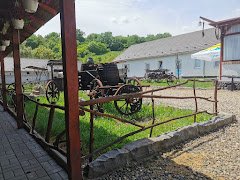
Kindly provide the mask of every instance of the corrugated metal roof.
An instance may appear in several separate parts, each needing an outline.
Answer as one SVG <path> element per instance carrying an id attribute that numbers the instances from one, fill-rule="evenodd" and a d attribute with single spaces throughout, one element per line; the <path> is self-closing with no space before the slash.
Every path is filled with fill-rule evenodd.
<path id="1" fill-rule="evenodd" d="M 33 66 L 41 68 L 46 68 L 50 69 L 49 68 L 47 65 L 49 60 L 47 59 L 33 59 L 25 58 L 21 58 L 20 62 L 21 64 L 21 71 L 34 71 L 33 69 L 25 68 L 28 66 Z M 6 72 L 13 71 L 14 66 L 13 59 L 12 57 L 6 57 L 5 59 L 4 57 L 5 70 Z M 78 62 L 78 67 L 79 71 L 81 67 L 81 63 L 79 60 Z"/>
<path id="2" fill-rule="evenodd" d="M 206 36 L 202 37 L 202 31 L 198 31 L 166 38 L 156 40 L 139 44 L 133 45 L 131 46 L 115 59 L 114 62 L 119 62 L 123 61 L 141 59 L 146 58 L 157 57 L 168 56 L 177 54 L 181 54 L 195 52 L 202 50 L 216 44 L 220 42 L 220 40 L 216 39 L 215 33 L 215 29 L 211 28 L 213 29 L 208 29 L 204 31 Z"/>

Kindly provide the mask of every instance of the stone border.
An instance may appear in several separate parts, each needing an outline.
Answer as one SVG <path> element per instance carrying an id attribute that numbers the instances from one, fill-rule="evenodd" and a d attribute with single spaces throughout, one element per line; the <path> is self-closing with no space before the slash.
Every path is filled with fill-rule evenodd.
<path id="1" fill-rule="evenodd" d="M 205 134 L 215 131 L 223 127 L 236 121 L 236 115 L 223 114 L 218 116 L 217 116 L 206 122 L 199 123 L 195 123 L 192 125 L 181 128 L 175 131 L 170 132 L 154 138 L 146 138 L 135 141 L 126 145 L 120 149 L 115 149 L 108 152 L 102 155 L 92 162 L 91 162 L 87 168 L 88 173 L 88 178 L 96 178 L 101 176 L 107 173 L 117 169 L 125 166 L 132 161 L 141 161 L 145 158 L 149 158 L 151 156 L 160 152 L 165 152 L 169 150 L 175 146 L 192 139 L 194 139 Z"/>

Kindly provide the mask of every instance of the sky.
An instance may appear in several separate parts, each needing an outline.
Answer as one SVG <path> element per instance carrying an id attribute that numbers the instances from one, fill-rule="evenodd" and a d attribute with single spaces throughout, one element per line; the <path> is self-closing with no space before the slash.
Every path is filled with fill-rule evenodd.
<path id="1" fill-rule="evenodd" d="M 109 31 L 113 32 L 113 35 L 131 35 L 136 34 L 142 36 L 149 34 L 154 34 L 168 32 L 173 35 L 177 35 L 202 29 L 198 25 L 199 19 L 199 15 L 216 21 L 234 17 L 240 17 L 240 0 L 75 0 L 76 8 L 76 14 L 77 28 L 82 30 L 87 35 L 91 33 L 100 33 Z M 60 33 L 60 17 L 58 15 L 50 21 L 35 33 L 36 34 L 45 35 L 51 32 L 56 32 Z"/>

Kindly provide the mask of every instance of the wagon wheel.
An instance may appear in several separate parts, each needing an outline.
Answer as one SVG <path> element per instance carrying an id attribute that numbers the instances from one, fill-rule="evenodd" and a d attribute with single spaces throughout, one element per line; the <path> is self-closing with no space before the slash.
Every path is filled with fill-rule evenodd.
<path id="1" fill-rule="evenodd" d="M 15 85 L 13 82 L 11 85 L 10 83 L 7 87 L 8 98 L 7 99 L 8 102 L 7 103 L 10 108 L 15 108 L 15 101 L 16 103 L 15 96 Z"/>
<path id="2" fill-rule="evenodd" d="M 57 102 L 59 100 L 60 94 L 59 90 L 55 82 L 51 81 L 49 81 L 46 86 L 46 97 L 48 101 L 48 102 L 52 104 Z"/>
<path id="3" fill-rule="evenodd" d="M 114 105 L 118 112 L 124 115 L 131 115 L 135 113 L 139 112 L 142 106 L 142 98 L 136 97 L 130 97 L 132 98 L 122 99 L 114 101 Z M 140 92 L 141 91 L 141 87 L 136 86 L 129 84 L 127 84 L 122 86 L 116 91 L 115 95 L 123 95 Z"/>
<path id="4" fill-rule="evenodd" d="M 7 103 L 10 108 L 15 108 L 16 106 L 16 96 L 15 83 L 11 83 L 13 84 L 9 84 L 7 87 L 7 92 L 9 96 L 8 100 L 7 98 L 8 103 Z M 24 93 L 24 87 L 22 84 L 22 93 Z"/>
<path id="5" fill-rule="evenodd" d="M 99 89 L 102 87 L 103 87 L 103 86 L 102 82 L 98 79 L 93 79 L 91 83 L 89 84 L 91 84 L 90 89 L 90 97 L 93 99 L 100 98 L 98 97 L 103 97 L 104 95 L 104 91 L 103 89 Z M 103 104 L 96 104 L 94 107 L 95 110 L 96 108 L 99 112 L 104 113 Z"/>
<path id="6" fill-rule="evenodd" d="M 177 76 L 172 75 L 168 77 L 167 80 L 167 84 L 170 86 L 176 85 L 178 82 L 177 78 L 175 77 Z"/>
<path id="7" fill-rule="evenodd" d="M 127 78 L 127 83 L 125 84 L 127 84 L 139 87 L 140 91 L 142 91 L 142 85 L 140 81 L 141 80 L 139 80 L 136 78 L 129 78 L 128 80 Z"/>

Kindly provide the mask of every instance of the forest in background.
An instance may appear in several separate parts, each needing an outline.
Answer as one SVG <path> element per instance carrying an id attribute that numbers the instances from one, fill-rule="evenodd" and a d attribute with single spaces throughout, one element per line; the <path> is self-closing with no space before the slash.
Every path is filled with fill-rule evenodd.
<path id="1" fill-rule="evenodd" d="M 85 63 L 88 57 L 92 57 L 96 63 L 103 63 L 110 62 L 116 57 L 125 49 L 132 45 L 150 41 L 162 38 L 171 37 L 171 33 L 165 33 L 153 35 L 153 34 L 142 37 L 137 35 L 121 36 L 113 36 L 112 32 L 106 32 L 98 34 L 97 33 L 93 33 L 86 36 L 84 32 L 77 28 L 77 49 L 78 59 Z M 20 48 L 21 56 L 27 58 L 52 59 L 61 59 L 61 37 L 59 33 L 53 32 L 45 36 L 37 35 L 33 35 L 27 39 L 24 43 L 21 44 Z"/>

